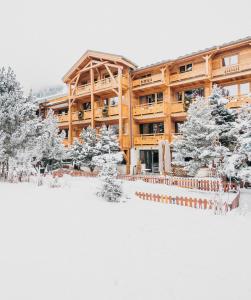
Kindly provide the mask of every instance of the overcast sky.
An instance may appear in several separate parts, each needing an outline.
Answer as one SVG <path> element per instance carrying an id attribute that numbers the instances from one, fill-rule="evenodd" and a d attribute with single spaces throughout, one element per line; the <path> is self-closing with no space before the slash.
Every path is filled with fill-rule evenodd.
<path id="1" fill-rule="evenodd" d="M 61 82 L 61 78 L 82 54 L 88 49 L 103 51 L 124 55 L 140 66 L 181 55 L 208 47 L 251 35 L 251 0 L 233 0 L 189 0 L 185 1 L 173 0 L 149 0 L 142 1 L 138 0 L 86 0 L 0 0 L 0 66 L 11 66 L 17 74 L 19 80 L 27 91 L 30 88 L 36 89 L 46 85 L 53 85 Z"/>

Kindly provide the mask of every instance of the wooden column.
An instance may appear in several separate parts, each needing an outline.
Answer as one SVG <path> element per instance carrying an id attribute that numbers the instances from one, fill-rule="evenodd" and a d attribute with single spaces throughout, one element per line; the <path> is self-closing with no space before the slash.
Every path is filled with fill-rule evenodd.
<path id="1" fill-rule="evenodd" d="M 68 137 L 68 141 L 69 145 L 71 145 L 73 140 L 73 135 L 72 120 L 72 102 L 71 98 L 69 98 L 68 107 L 69 107 L 68 110 L 68 121 L 69 125 L 67 126 L 69 126 Z"/>
<path id="2" fill-rule="evenodd" d="M 94 71 L 92 67 L 90 70 L 91 89 L 91 127 L 94 128 L 95 128 L 95 123 L 94 106 Z"/>
<path id="3" fill-rule="evenodd" d="M 123 127 L 122 109 L 122 69 L 119 68 L 118 71 L 118 95 L 119 103 L 118 101 L 119 109 L 119 141 L 120 145 L 122 145 Z"/>

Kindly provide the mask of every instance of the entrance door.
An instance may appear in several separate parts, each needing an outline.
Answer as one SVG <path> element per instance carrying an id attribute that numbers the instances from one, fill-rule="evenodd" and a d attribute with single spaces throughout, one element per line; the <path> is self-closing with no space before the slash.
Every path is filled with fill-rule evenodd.
<path id="1" fill-rule="evenodd" d="M 140 159 L 142 164 L 145 164 L 146 168 L 149 172 L 155 173 L 159 172 L 159 155 L 158 150 L 140 150 Z"/>

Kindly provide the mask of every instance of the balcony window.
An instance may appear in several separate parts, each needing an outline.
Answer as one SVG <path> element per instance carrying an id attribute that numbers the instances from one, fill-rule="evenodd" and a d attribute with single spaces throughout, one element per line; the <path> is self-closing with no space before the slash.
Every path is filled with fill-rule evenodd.
<path id="1" fill-rule="evenodd" d="M 163 92 L 158 92 L 160 93 L 146 95 L 142 96 L 139 97 L 139 104 L 141 105 L 148 104 L 152 104 L 156 102 L 157 100 L 157 103 L 162 102 L 163 102 Z"/>
<path id="2" fill-rule="evenodd" d="M 157 92 L 157 102 L 163 102 L 163 92 L 159 92 L 158 94 Z"/>
<path id="3" fill-rule="evenodd" d="M 223 57 L 222 60 L 222 66 L 224 67 L 238 64 L 238 55 L 233 55 L 231 56 Z"/>
<path id="4" fill-rule="evenodd" d="M 175 134 L 179 134 L 180 132 L 181 125 L 185 122 L 181 121 L 179 122 L 175 122 Z"/>
<path id="5" fill-rule="evenodd" d="M 187 72 L 192 71 L 192 64 L 188 64 L 180 66 L 180 67 L 179 70 L 180 68 L 180 73 L 184 73 Z"/>
<path id="6" fill-rule="evenodd" d="M 65 132 L 65 138 L 68 138 L 69 130 L 70 129 L 66 128 L 62 130 L 59 130 L 59 134 L 62 134 L 60 133 Z"/>
<path id="7" fill-rule="evenodd" d="M 117 106 L 118 104 L 118 100 L 119 100 L 117 96 L 115 97 L 110 98 L 110 106 Z"/>
<path id="8" fill-rule="evenodd" d="M 241 84 L 240 85 L 240 94 L 243 95 L 248 95 L 250 92 L 250 83 L 243 83 Z"/>
<path id="9" fill-rule="evenodd" d="M 58 115 L 66 115 L 68 112 L 68 108 L 63 109 L 59 110 L 58 111 Z"/>
<path id="10" fill-rule="evenodd" d="M 110 125 L 109 127 L 113 132 L 115 135 L 119 135 L 119 125 L 117 124 L 112 124 L 114 125 Z"/>
<path id="11" fill-rule="evenodd" d="M 228 96 L 229 96 L 233 97 L 238 95 L 238 85 L 236 84 L 237 85 L 233 85 L 225 86 L 226 94 Z"/>
<path id="12" fill-rule="evenodd" d="M 83 103 L 82 107 L 84 111 L 85 110 L 91 110 L 91 102 L 85 102 L 87 103 Z"/>
<path id="13" fill-rule="evenodd" d="M 177 101 L 190 100 L 191 100 L 197 97 L 198 96 L 203 97 L 204 95 L 204 88 L 198 88 L 189 90 L 183 91 L 181 91 L 176 93 L 176 97 Z"/>
<path id="14" fill-rule="evenodd" d="M 140 124 L 140 134 L 159 134 L 164 133 L 164 123 L 162 122 L 158 122 L 160 123 L 152 123 Z"/>

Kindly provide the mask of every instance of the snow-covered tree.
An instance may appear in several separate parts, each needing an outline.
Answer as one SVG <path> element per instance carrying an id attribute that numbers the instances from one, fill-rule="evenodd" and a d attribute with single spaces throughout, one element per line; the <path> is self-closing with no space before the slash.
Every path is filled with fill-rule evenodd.
<path id="1" fill-rule="evenodd" d="M 218 135 L 215 124 L 211 114 L 212 110 L 208 100 L 201 97 L 197 97 L 195 102 L 191 104 L 187 113 L 187 121 L 181 126 L 181 130 L 182 136 L 174 142 L 175 158 L 175 163 L 184 166 L 187 171 L 192 175 L 195 175 L 199 168 L 208 166 L 215 158 L 217 154 L 218 149 L 215 143 L 217 141 Z"/>
<path id="2" fill-rule="evenodd" d="M 120 181 L 116 179 L 117 175 L 117 164 L 111 159 L 107 159 L 105 163 L 103 165 L 99 174 L 100 180 L 101 178 L 102 185 L 99 192 L 98 191 L 97 195 L 110 202 L 118 202 L 122 195 L 122 188 L 121 181 Z"/>
<path id="3" fill-rule="evenodd" d="M 209 102 L 213 111 L 211 113 L 219 134 L 219 141 L 221 145 L 227 148 L 232 152 L 234 148 L 236 143 L 236 136 L 233 130 L 235 127 L 235 123 L 237 116 L 236 112 L 225 107 L 229 100 L 225 98 L 226 92 L 224 88 L 214 85 L 211 95 L 209 97 Z"/>
<path id="4" fill-rule="evenodd" d="M 103 125 L 100 130 L 99 135 L 99 139 L 97 147 L 100 149 L 101 154 L 112 153 L 118 152 L 120 149 L 118 140 L 116 135 L 111 127 L 106 128 L 108 127 L 105 125 Z"/>
<path id="5" fill-rule="evenodd" d="M 236 135 L 234 129 L 235 127 L 236 113 L 224 107 L 228 101 L 225 97 L 224 89 L 220 88 L 215 85 L 209 98 L 197 97 L 195 102 L 191 104 L 188 111 L 187 120 L 181 127 L 182 137 L 174 142 L 174 148 L 176 152 L 175 161 L 178 164 L 184 166 L 190 175 L 195 175 L 200 167 L 207 167 L 211 165 L 216 161 L 222 165 L 226 157 L 230 155 L 234 150 L 236 143 Z"/>
<path id="6" fill-rule="evenodd" d="M 1 167 L 0 176 L 7 178 L 9 170 L 9 165 L 10 159 L 17 159 L 18 154 L 25 149 L 26 155 L 33 148 L 38 119 L 36 115 L 37 108 L 31 96 L 25 97 L 19 83 L 14 73 L 10 68 L 6 71 L 3 67 L 0 71 L 0 155 L 0 163 Z"/>
<path id="7" fill-rule="evenodd" d="M 225 159 L 224 166 L 224 171 L 228 177 L 236 177 L 244 182 L 246 181 L 251 182 L 251 105 L 244 107 L 240 109 L 235 125 L 235 129 L 231 131 L 233 131 L 237 138 L 236 145 L 233 154 Z"/>
<path id="8" fill-rule="evenodd" d="M 65 158 L 66 154 L 65 148 L 63 144 L 63 141 L 65 137 L 65 131 L 59 132 L 58 123 L 57 119 L 56 119 L 52 110 L 50 110 L 46 118 L 38 124 L 37 132 L 36 141 L 33 153 L 34 160 L 42 166 L 45 167 L 61 162 Z"/>
<path id="9" fill-rule="evenodd" d="M 93 129 L 89 126 L 87 129 L 83 129 L 83 130 L 80 135 L 81 140 L 75 139 L 72 146 L 69 151 L 69 156 L 73 161 L 76 165 L 81 166 L 87 167 L 89 168 L 91 172 L 93 172 L 96 166 L 95 162 L 93 160 L 94 157 L 99 155 L 101 154 L 99 148 L 100 147 L 97 147 L 98 142 L 98 138 L 95 129 Z"/>

